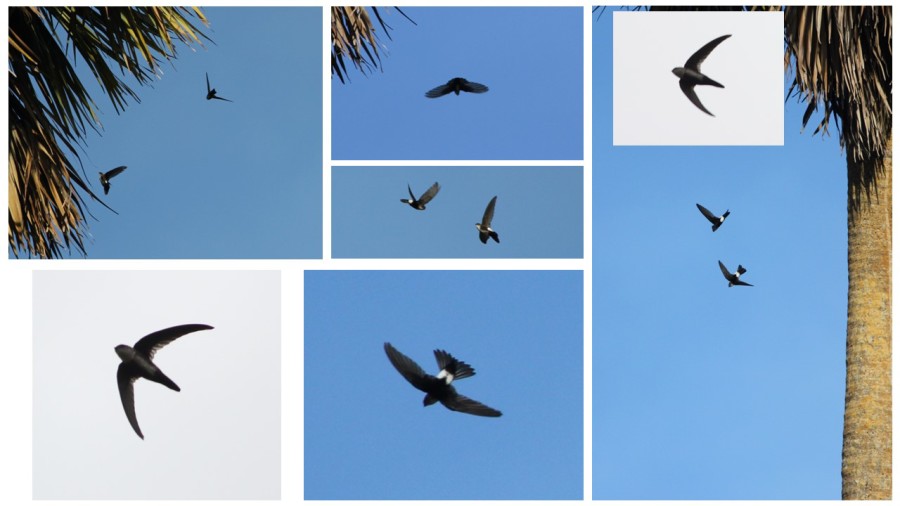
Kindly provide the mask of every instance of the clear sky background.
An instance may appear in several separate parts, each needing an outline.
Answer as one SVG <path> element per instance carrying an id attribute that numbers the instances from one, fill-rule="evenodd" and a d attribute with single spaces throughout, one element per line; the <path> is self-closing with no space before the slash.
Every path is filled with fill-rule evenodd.
<path id="1" fill-rule="evenodd" d="M 119 216 L 90 199 L 89 236 L 85 242 L 89 258 L 320 258 L 322 254 L 322 41 L 321 8 L 203 8 L 211 26 L 203 30 L 214 40 L 192 49 L 178 43 L 178 59 L 161 65 L 164 75 L 149 88 L 128 80 L 142 100 L 118 115 L 83 63 L 75 66 L 101 110 L 102 135 L 89 134 L 83 160 L 86 177 L 93 189 Z M 97 172 L 126 164 L 127 170 L 111 180 L 110 194 L 104 198 Z M 206 99 L 205 71 L 219 95 L 235 103 Z"/>
<path id="2" fill-rule="evenodd" d="M 381 68 L 365 76 L 354 68 L 348 70 L 351 82 L 343 84 L 336 77 L 332 79 L 332 139 L 333 159 L 508 159 L 567 160 L 583 158 L 583 8 L 403 8 L 403 12 L 415 21 L 415 26 L 392 8 L 378 9 L 391 28 L 389 41 L 379 25 Z M 424 93 L 458 76 L 488 86 L 491 90 L 483 94 L 462 93 L 429 100 Z"/>
<path id="3" fill-rule="evenodd" d="M 332 257 L 450 258 L 492 257 L 515 258 L 583 258 L 583 171 L 582 167 L 335 167 L 332 171 Z M 475 224 L 481 222 L 488 202 L 496 195 L 497 199 L 492 227 L 499 235 L 500 243 L 481 244 Z M 418 199 L 435 181 L 441 184 L 441 190 L 422 212 L 399 201 L 408 197 L 407 182 Z"/>
<path id="4" fill-rule="evenodd" d="M 607 13 L 614 19 L 614 132 L 616 145 L 783 145 L 784 20 L 781 12 L 752 13 L 738 12 L 651 12 L 630 10 Z M 701 71 L 726 87 L 698 86 L 694 89 L 701 102 L 715 117 L 709 116 L 693 105 L 680 89 L 679 78 L 672 73 L 672 68 L 684 66 L 688 58 L 711 40 L 726 34 L 733 35 L 719 44 L 701 65 Z M 648 33 L 653 33 L 653 40 L 661 43 L 648 43 Z"/>
<path id="5" fill-rule="evenodd" d="M 827 138 L 800 132 L 803 108 L 790 99 L 785 110 L 785 147 L 644 148 L 612 147 L 610 70 L 612 17 L 609 10 L 594 23 L 593 244 L 593 497 L 601 499 L 839 499 L 846 325 L 846 164 L 835 137 Z M 742 279 L 756 286 L 729 288 L 716 263 L 719 259 L 733 271 L 741 263 L 748 269 Z M 730 208 L 731 214 L 717 233 L 695 207 L 696 202 L 719 214 Z"/>
<path id="6" fill-rule="evenodd" d="M 33 492 L 36 499 L 274 499 L 280 498 L 281 428 L 280 280 L 276 271 L 39 271 L 34 274 L 33 353 Z M 180 393 L 141 378 L 134 383 L 136 415 L 146 439 L 141 440 L 129 425 L 119 397 L 116 375 L 120 360 L 113 349 L 118 344 L 132 345 L 150 332 L 187 323 L 205 323 L 215 328 L 184 335 L 155 353 L 154 361 L 181 389 Z"/>
<path id="7" fill-rule="evenodd" d="M 579 271 L 307 271 L 305 278 L 305 336 L 304 340 L 305 426 L 305 499 L 577 499 L 583 496 L 583 274 Z M 391 365 L 382 347 L 386 340 L 432 375 L 438 371 L 432 350 L 441 348 L 475 368 L 476 374 L 457 383 L 458 392 L 504 412 L 500 418 L 486 418 L 451 411 L 440 405 L 422 407 L 423 393 L 415 389 Z"/>

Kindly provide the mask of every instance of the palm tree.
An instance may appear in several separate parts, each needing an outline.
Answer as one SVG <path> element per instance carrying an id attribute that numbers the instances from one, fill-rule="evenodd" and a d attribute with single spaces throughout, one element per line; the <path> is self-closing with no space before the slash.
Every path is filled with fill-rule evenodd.
<path id="1" fill-rule="evenodd" d="M 788 93 L 808 103 L 802 122 L 804 128 L 821 105 L 825 113 L 813 133 L 826 133 L 833 120 L 837 127 L 841 146 L 847 155 L 848 177 L 848 269 L 849 275 L 845 406 L 842 463 L 842 499 L 891 499 L 892 467 L 891 305 L 892 209 L 892 9 L 888 6 L 784 7 L 786 53 L 785 64 L 793 70 L 793 82 Z M 779 8 L 752 7 L 657 8 L 653 10 L 771 10 Z"/>
<path id="2" fill-rule="evenodd" d="M 847 499 L 891 499 L 892 467 L 891 304 L 892 210 L 892 115 L 891 102 L 892 70 L 892 18 L 890 6 L 848 7 L 786 7 L 784 12 L 787 53 L 795 72 L 791 90 L 809 104 L 802 120 L 805 126 L 821 101 L 825 114 L 815 130 L 826 132 L 832 117 L 838 125 L 841 146 L 846 151 L 848 170 L 848 274 L 847 368 L 842 463 L 842 498 Z"/>
<path id="3" fill-rule="evenodd" d="M 61 257 L 64 247 L 71 252 L 73 246 L 85 256 L 84 236 L 87 228 L 85 213 L 89 213 L 83 193 L 106 206 L 88 187 L 84 171 L 76 168 L 88 127 L 96 131 L 100 125 L 96 103 L 87 92 L 74 68 L 75 62 L 79 56 L 97 79 L 118 114 L 126 107 L 129 97 L 139 103 L 138 95 L 121 79 L 128 73 L 143 85 L 156 76 L 161 63 L 176 56 L 173 38 L 188 44 L 210 40 L 191 23 L 189 15 L 209 24 L 199 8 L 150 7 L 144 8 L 32 7 L 9 7 L 9 245 L 13 253 L 44 258 Z"/>

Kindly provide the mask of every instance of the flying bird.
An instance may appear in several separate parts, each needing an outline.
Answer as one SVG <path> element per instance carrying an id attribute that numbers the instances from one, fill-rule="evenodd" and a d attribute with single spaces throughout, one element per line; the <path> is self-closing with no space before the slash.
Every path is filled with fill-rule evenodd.
<path id="1" fill-rule="evenodd" d="M 110 187 L 109 180 L 124 171 L 128 166 L 120 166 L 105 172 L 99 172 L 99 178 L 104 190 L 104 194 L 108 194 Z"/>
<path id="2" fill-rule="evenodd" d="M 424 95 L 428 98 L 437 98 L 448 94 L 452 92 L 459 96 L 461 90 L 462 91 L 472 93 L 482 93 L 486 92 L 490 89 L 485 85 L 469 81 L 460 77 L 456 77 L 447 82 L 447 83 L 434 88 Z"/>
<path id="3" fill-rule="evenodd" d="M 137 435 L 143 440 L 144 437 L 138 424 L 135 412 L 133 382 L 139 378 L 144 378 L 161 384 L 175 391 L 180 391 L 179 387 L 160 370 L 152 361 L 156 351 L 183 335 L 198 331 L 211 329 L 214 327 L 204 324 L 188 324 L 171 327 L 149 334 L 140 339 L 133 347 L 123 344 L 115 347 L 115 351 L 122 361 L 118 367 L 117 380 L 121 401 L 128 420 Z"/>
<path id="4" fill-rule="evenodd" d="M 750 284 L 740 280 L 740 276 L 747 272 L 745 268 L 741 265 L 739 265 L 735 273 L 730 273 L 728 269 L 724 265 L 721 261 L 718 261 L 720 269 L 724 276 L 729 282 L 728 286 L 731 287 L 736 285 L 741 286 L 754 286 Z"/>
<path id="5" fill-rule="evenodd" d="M 217 92 L 216 89 L 210 87 L 209 79 L 208 77 L 208 73 L 206 73 L 207 94 L 206 99 L 208 100 L 215 99 L 232 102 L 234 101 L 227 99 L 217 96 Z"/>
<path id="6" fill-rule="evenodd" d="M 479 238 L 482 243 L 486 244 L 489 237 L 493 239 L 495 242 L 500 243 L 498 233 L 491 228 L 491 222 L 493 217 L 495 205 L 498 196 L 494 196 L 486 207 L 481 223 L 476 223 L 476 227 L 479 231 Z"/>
<path id="7" fill-rule="evenodd" d="M 386 354 L 393 365 L 402 376 L 416 388 L 426 393 L 422 403 L 425 407 L 439 402 L 451 410 L 479 416 L 494 417 L 502 416 L 501 412 L 457 393 L 456 389 L 451 383 L 455 380 L 462 379 L 476 375 L 474 369 L 468 364 L 458 360 L 448 353 L 442 350 L 433 350 L 440 370 L 437 376 L 429 375 L 415 362 L 397 350 L 390 343 L 385 342 L 384 347 Z"/>
<path id="8" fill-rule="evenodd" d="M 723 41 L 732 35 L 728 34 L 719 37 L 709 42 L 692 55 L 686 62 L 683 67 L 676 67 L 671 71 L 680 78 L 679 85 L 682 91 L 689 100 L 698 108 L 710 116 L 714 116 L 710 111 L 706 109 L 700 101 L 695 92 L 695 86 L 700 85 L 708 85 L 721 88 L 725 87 L 700 72 L 701 65 L 713 50 Z"/>
<path id="9" fill-rule="evenodd" d="M 714 232 L 723 224 L 725 220 L 729 215 L 731 211 L 727 210 L 722 216 L 717 216 L 701 205 L 697 202 L 696 206 L 705 217 L 709 220 L 712 225 L 712 231 Z"/>
<path id="10" fill-rule="evenodd" d="M 433 199 L 440 189 L 440 185 L 436 182 L 418 198 L 417 200 L 408 183 L 408 191 L 411 199 L 399 199 L 403 202 L 418 210 L 425 210 L 426 206 L 425 205 Z"/>

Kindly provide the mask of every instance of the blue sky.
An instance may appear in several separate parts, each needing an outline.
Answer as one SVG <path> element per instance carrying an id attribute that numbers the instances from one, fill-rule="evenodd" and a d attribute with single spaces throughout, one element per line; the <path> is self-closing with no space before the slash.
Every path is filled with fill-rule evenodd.
<path id="1" fill-rule="evenodd" d="M 577 499 L 583 496 L 583 274 L 579 271 L 306 271 L 304 285 L 305 499 Z M 441 405 L 422 407 L 423 394 L 410 385 L 390 364 L 382 347 L 386 340 L 430 373 L 437 373 L 433 350 L 441 348 L 475 368 L 476 376 L 459 381 L 458 392 L 504 412 L 501 418 L 487 418 L 449 411 Z"/>
<path id="2" fill-rule="evenodd" d="M 322 254 L 322 92 L 321 8 L 203 8 L 211 26 L 204 30 L 214 41 L 194 50 L 178 44 L 178 59 L 162 65 L 164 76 L 151 87 L 132 85 L 142 100 L 118 115 L 83 64 L 76 67 L 102 111 L 103 135 L 89 134 L 83 160 L 85 173 L 95 193 L 104 196 L 97 174 L 123 164 L 129 168 L 112 180 L 110 193 L 103 200 L 120 214 L 115 215 L 96 202 L 90 201 L 89 236 L 85 242 L 89 258 L 320 258 Z M 206 101 L 205 71 L 219 95 L 235 102 Z"/>
<path id="3" fill-rule="evenodd" d="M 392 28 L 389 41 L 378 25 L 381 47 L 381 68 L 365 76 L 355 69 L 349 69 L 350 82 L 343 84 L 336 77 L 332 79 L 332 146 L 334 159 L 505 159 L 570 160 L 583 158 L 583 8 L 402 8 L 416 26 L 389 7 L 378 10 Z M 459 94 L 430 99 L 423 94 L 457 76 L 486 85 L 491 90 L 483 94 Z"/>
<path id="4" fill-rule="evenodd" d="M 583 171 L 582 167 L 334 167 L 332 173 L 332 257 L 445 258 L 499 257 L 506 258 L 583 258 Z M 495 194 L 497 198 L 492 228 L 499 233 L 500 243 L 481 244 L 475 224 L 481 222 L 487 204 Z M 442 187 L 423 212 L 399 201 L 408 198 L 407 183 L 417 198 L 435 182 Z"/>
<path id="5" fill-rule="evenodd" d="M 593 236 L 593 499 L 839 499 L 846 316 L 846 165 L 837 140 L 800 132 L 803 108 L 790 99 L 785 110 L 784 147 L 612 147 L 610 68 L 612 16 L 609 10 L 594 23 Z M 741 263 L 748 269 L 742 279 L 756 286 L 729 288 L 716 263 L 719 259 L 733 270 Z M 698 202 L 718 213 L 732 210 L 726 222 L 715 234 L 694 205 Z"/>

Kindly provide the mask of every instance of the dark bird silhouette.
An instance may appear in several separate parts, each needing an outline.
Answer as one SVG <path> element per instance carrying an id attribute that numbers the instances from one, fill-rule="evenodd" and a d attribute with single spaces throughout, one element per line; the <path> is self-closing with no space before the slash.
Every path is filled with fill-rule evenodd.
<path id="1" fill-rule="evenodd" d="M 708 85 L 721 88 L 725 87 L 700 72 L 701 64 L 720 43 L 732 35 L 728 34 L 719 37 L 709 42 L 692 55 L 686 62 L 683 67 L 676 67 L 671 71 L 680 78 L 679 84 L 682 91 L 695 106 L 710 116 L 714 116 L 711 112 L 704 107 L 697 96 L 694 89 L 696 85 Z"/>
<path id="2" fill-rule="evenodd" d="M 730 273 L 721 261 L 718 262 L 721 271 L 723 275 L 729 282 L 728 286 L 731 287 L 736 285 L 739 286 L 754 286 L 750 284 L 740 280 L 740 276 L 747 272 L 745 268 L 741 265 L 739 265 L 735 273 Z"/>
<path id="3" fill-rule="evenodd" d="M 439 402 L 451 410 L 480 416 L 493 417 L 502 416 L 501 412 L 457 393 L 456 389 L 451 383 L 455 380 L 462 379 L 476 375 L 474 369 L 466 363 L 458 360 L 443 350 L 433 350 L 440 370 L 437 376 L 432 376 L 428 374 L 415 362 L 394 348 L 391 344 L 386 342 L 383 347 L 389 359 L 398 372 L 411 384 L 416 388 L 426 393 L 422 403 L 425 407 Z"/>
<path id="4" fill-rule="evenodd" d="M 207 100 L 215 99 L 232 102 L 234 101 L 227 99 L 217 96 L 217 92 L 216 89 L 210 87 L 210 85 L 208 77 L 208 73 L 206 73 L 207 94 L 206 97 Z"/>
<path id="5" fill-rule="evenodd" d="M 476 223 L 476 227 L 479 231 L 479 238 L 481 242 L 486 244 L 489 237 L 493 239 L 495 242 L 500 243 L 498 233 L 491 228 L 491 222 L 493 217 L 495 205 L 498 196 L 494 196 L 486 207 L 481 223 Z"/>
<path id="6" fill-rule="evenodd" d="M 709 221 L 712 225 L 712 231 L 714 232 L 723 224 L 725 220 L 729 215 L 731 211 L 727 210 L 722 216 L 717 216 L 698 203 L 696 205 L 700 211 Z"/>
<path id="7" fill-rule="evenodd" d="M 448 94 L 452 92 L 459 96 L 461 91 L 472 93 L 482 93 L 486 92 L 490 89 L 485 85 L 469 81 L 460 77 L 455 77 L 446 83 L 432 89 L 425 94 L 426 97 L 431 98 L 437 98 Z"/>
<path id="8" fill-rule="evenodd" d="M 411 199 L 399 199 L 403 202 L 418 210 L 426 210 L 426 204 L 431 201 L 440 189 L 440 185 L 436 182 L 418 198 L 417 200 L 408 183 L 408 191 Z"/>
<path id="9" fill-rule="evenodd" d="M 211 329 L 214 327 L 204 324 L 186 324 L 172 327 L 155 332 L 143 337 L 132 347 L 125 345 L 119 345 L 115 347 L 115 351 L 122 361 L 118 368 L 117 375 L 117 382 L 122 404 L 129 422 L 137 435 L 143 439 L 144 437 L 138 424 L 135 412 L 133 382 L 139 378 L 144 378 L 161 384 L 175 391 L 180 391 L 179 387 L 160 370 L 152 361 L 156 351 L 183 335 L 198 331 Z"/>
<path id="10" fill-rule="evenodd" d="M 128 166 L 120 166 L 105 172 L 99 172 L 99 178 L 104 190 L 104 194 L 108 194 L 110 187 L 109 180 L 124 171 Z"/>

